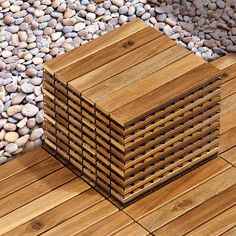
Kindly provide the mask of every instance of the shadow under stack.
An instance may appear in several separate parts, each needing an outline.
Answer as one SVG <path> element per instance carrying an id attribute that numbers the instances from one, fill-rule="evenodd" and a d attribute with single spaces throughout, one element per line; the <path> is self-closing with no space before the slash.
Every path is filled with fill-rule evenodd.
<path id="1" fill-rule="evenodd" d="M 218 151 L 219 139 L 219 124 L 221 71 L 179 45 L 158 31 L 139 20 L 135 20 L 73 50 L 44 63 L 44 72 L 45 132 L 46 140 L 44 145 L 50 147 L 80 170 L 89 179 L 122 203 L 127 203 L 194 167 L 216 156 Z"/>

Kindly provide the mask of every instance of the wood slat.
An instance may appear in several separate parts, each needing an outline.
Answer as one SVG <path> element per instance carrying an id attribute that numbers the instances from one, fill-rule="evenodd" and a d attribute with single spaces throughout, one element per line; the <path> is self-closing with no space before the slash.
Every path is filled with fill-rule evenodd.
<path id="1" fill-rule="evenodd" d="M 147 231 L 142 227 L 138 224 L 136 223 L 132 223 L 132 224 L 123 229 L 118 232 L 112 235 L 115 236 L 144 236 L 149 235 L 149 232 Z"/>
<path id="2" fill-rule="evenodd" d="M 231 128 L 236 127 L 236 118 L 235 120 L 236 114 L 236 109 L 231 111 L 230 111 L 221 115 L 220 120 L 221 125 L 220 128 L 220 133 L 222 134 L 226 132 L 231 129 Z"/>
<path id="3" fill-rule="evenodd" d="M 221 157 L 228 161 L 229 162 L 233 165 L 236 165 L 236 146 L 232 148 L 225 152 L 221 154 Z"/>
<path id="4" fill-rule="evenodd" d="M 31 236 L 40 234 L 56 226 L 74 216 L 87 209 L 92 206 L 97 204 L 104 199 L 100 194 L 93 189 L 88 190 L 57 206 L 33 219 L 18 227 L 9 232 L 9 235 L 20 235 Z"/>
<path id="5" fill-rule="evenodd" d="M 227 55 L 211 62 L 211 64 L 221 70 L 222 70 L 234 64 L 235 64 L 236 60 L 236 55 L 232 53 L 233 54 L 227 54 Z"/>
<path id="6" fill-rule="evenodd" d="M 231 65 L 228 67 L 222 70 L 223 74 L 224 72 L 223 81 L 222 79 L 223 83 L 224 83 L 236 78 L 236 61 L 235 59 L 235 64 Z"/>
<path id="7" fill-rule="evenodd" d="M 203 165 L 178 179 L 161 188 L 157 190 L 153 193 L 136 202 L 124 209 L 126 213 L 136 220 L 140 219 L 154 210 L 159 207 L 178 197 L 187 192 L 188 192 L 197 186 L 212 178 L 218 174 L 224 171 L 230 167 L 230 164 L 220 158 L 216 158 Z"/>
<path id="8" fill-rule="evenodd" d="M 234 127 L 225 132 L 220 136 L 220 146 L 219 153 L 221 154 L 226 151 L 235 146 L 236 146 L 236 127 Z"/>
<path id="9" fill-rule="evenodd" d="M 0 200 L 0 217 L 1 217 L 7 214 L 37 198 L 68 182 L 75 178 L 75 174 L 74 174 L 67 169 L 66 168 L 62 168 L 47 176 L 27 186 Z"/>
<path id="10" fill-rule="evenodd" d="M 24 154 L 17 158 L 5 164 L 4 166 L 0 167 L 0 181 L 2 181 L 24 170 L 48 158 L 49 158 L 50 155 L 44 150 L 41 147 L 36 149 L 32 152 L 29 152 Z"/>
<path id="11" fill-rule="evenodd" d="M 236 78 L 234 79 L 233 79 L 223 84 L 221 88 L 221 97 L 222 99 L 227 98 L 227 97 L 232 95 L 232 94 L 236 93 Z"/>
<path id="12" fill-rule="evenodd" d="M 109 236 L 107 235 L 112 235 L 116 232 L 120 231 L 120 230 L 128 225 L 130 225 L 133 221 L 131 218 L 121 211 L 119 211 L 102 220 L 83 231 L 75 235 L 81 236 L 85 236 L 89 235 L 98 236 L 104 235 Z"/>
<path id="13" fill-rule="evenodd" d="M 221 115 L 223 115 L 228 112 L 235 111 L 236 109 L 236 93 L 235 93 L 230 96 L 226 98 L 221 101 Z"/>
<path id="14" fill-rule="evenodd" d="M 174 45 L 174 41 L 170 40 L 164 36 L 161 36 L 142 46 L 116 59 L 111 61 L 106 64 L 83 75 L 69 82 L 69 88 L 71 85 L 75 89 L 82 92 L 96 85 L 105 80 L 109 79 L 109 78 L 126 70 L 131 67 L 136 65 L 148 59 L 157 54 Z"/>
<path id="15" fill-rule="evenodd" d="M 80 179 L 75 179 L 64 185 L 46 194 L 27 204 L 8 214 L 1 218 L 0 219 L 0 234 L 6 234 L 8 231 L 11 236 L 10 231 L 19 226 L 27 222 L 49 210 L 83 192 L 90 188 L 85 182 Z"/>
<path id="16" fill-rule="evenodd" d="M 236 216 L 236 205 L 233 207 L 232 207 L 221 214 L 210 220 L 204 224 L 192 231 L 185 235 L 188 236 L 199 236 L 199 235 L 203 236 L 207 236 L 211 235 L 212 236 L 216 236 L 221 234 L 231 229 L 231 228 L 236 226 L 236 220 L 235 222 Z"/>
<path id="17" fill-rule="evenodd" d="M 189 51 L 184 50 L 184 49 L 177 45 L 171 47 L 160 53 L 150 58 L 143 62 L 138 64 L 119 74 L 110 78 L 87 90 L 82 94 L 92 101 L 97 101 L 102 98 L 118 90 L 122 89 L 126 86 L 135 82 L 136 81 L 141 80 L 153 73 L 182 58 L 189 54 Z"/>
<path id="18" fill-rule="evenodd" d="M 166 225 L 160 228 L 154 232 L 154 235 L 170 236 L 175 236 L 184 235 L 188 233 L 201 225 L 206 222 L 210 220 L 219 214 L 220 214 L 234 205 L 235 205 L 236 185 L 232 186 L 221 193 L 217 195 L 211 199 L 203 203 L 199 206 L 177 218 Z"/>
<path id="19" fill-rule="evenodd" d="M 192 191 L 188 192 L 161 207 L 153 211 L 153 212 L 139 220 L 139 223 L 147 229 L 152 232 L 192 209 L 197 206 L 198 206 L 209 199 L 222 192 L 236 183 L 236 168 L 231 168 L 227 170 L 206 182 L 195 188 Z M 197 234 L 200 235 L 202 234 Z"/>
<path id="20" fill-rule="evenodd" d="M 22 171 L 17 174 L 12 176 L 1 182 L 0 183 L 0 199 L 1 199 L 10 194 L 36 181 L 61 168 L 62 168 L 63 165 L 54 159 L 53 158 L 49 158 L 29 168 Z"/>
<path id="21" fill-rule="evenodd" d="M 220 235 L 223 236 L 235 236 L 236 234 L 236 227 L 232 227 L 234 228 L 230 229 L 222 234 Z"/>
<path id="22" fill-rule="evenodd" d="M 77 215 L 60 224 L 52 229 L 42 234 L 43 235 L 54 235 L 59 234 L 59 236 L 62 231 L 64 235 L 75 235 L 79 233 L 94 224 L 95 224 L 100 221 L 119 210 L 107 200 L 104 200 Z"/>
<path id="23" fill-rule="evenodd" d="M 102 37 L 98 37 L 97 39 L 92 41 L 88 44 L 85 44 L 79 47 L 74 49 L 67 53 L 63 55 L 58 56 L 52 60 L 49 61 L 45 63 L 43 67 L 49 72 L 53 75 L 57 71 L 69 65 L 70 64 L 75 62 L 75 60 L 79 61 L 86 57 L 91 56 L 98 51 L 99 51 L 116 42 L 121 40 L 126 37 L 147 27 L 148 27 L 144 22 L 138 19 L 136 19 L 131 22 L 124 25 L 124 27 L 121 27 L 106 34 Z"/>

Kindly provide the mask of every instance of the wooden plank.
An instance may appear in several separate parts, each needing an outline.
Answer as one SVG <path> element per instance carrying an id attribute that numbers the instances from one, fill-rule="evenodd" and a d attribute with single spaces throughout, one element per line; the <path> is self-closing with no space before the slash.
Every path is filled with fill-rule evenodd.
<path id="1" fill-rule="evenodd" d="M 79 179 L 75 179 L 64 185 L 48 193 L 37 199 L 6 215 L 0 219 L 0 234 L 4 234 L 25 223 L 40 215 L 49 210 L 83 192 L 90 188 L 83 180 Z"/>
<path id="2" fill-rule="evenodd" d="M 205 202 L 199 206 L 177 218 L 166 225 L 165 225 L 154 232 L 154 235 L 160 235 L 164 236 L 175 235 L 184 235 L 191 231 L 220 214 L 234 205 L 235 205 L 236 185 L 234 185 L 223 192 L 215 196 L 211 199 Z"/>
<path id="3" fill-rule="evenodd" d="M 53 75 L 58 70 L 67 66 L 75 61 L 75 57 L 77 61 L 78 61 L 84 58 L 92 55 L 98 51 L 99 51 L 116 42 L 121 40 L 126 37 L 147 27 L 148 27 L 144 22 L 138 19 L 136 19 L 131 22 L 124 25 L 124 26 L 110 32 L 104 35 L 102 36 L 104 37 L 99 37 L 95 40 L 91 41 L 89 44 L 85 44 L 66 53 L 62 55 L 58 56 L 52 60 L 46 62 L 43 66 L 47 71 Z"/>
<path id="4" fill-rule="evenodd" d="M 45 150 L 41 148 L 38 148 L 33 151 L 29 152 L 28 152 L 13 160 L 0 167 L 0 181 L 2 181 L 24 170 L 48 158 L 49 158 L 50 154 L 48 154 Z"/>
<path id="5" fill-rule="evenodd" d="M 228 112 L 235 111 L 236 109 L 236 93 L 234 93 L 234 94 L 226 98 L 221 101 L 221 115 L 223 115 Z"/>
<path id="6" fill-rule="evenodd" d="M 159 208 L 155 210 L 146 216 L 139 220 L 139 223 L 147 229 L 152 232 L 187 212 L 195 207 L 199 206 L 201 204 L 205 201 L 222 192 L 236 183 L 236 169 L 232 167 L 228 170 L 227 170 L 197 187 L 192 190 L 193 191 L 188 192 Z M 202 235 L 201 233 L 197 235 Z"/>
<path id="7" fill-rule="evenodd" d="M 79 213 L 96 204 L 104 199 L 102 195 L 101 195 L 93 189 L 90 189 L 86 191 L 61 204 L 29 221 L 22 225 L 14 229 L 5 235 L 22 235 L 29 236 L 38 235 L 54 227 Z"/>
<path id="8" fill-rule="evenodd" d="M 227 231 L 220 236 L 235 236 L 236 234 L 236 227 L 233 227 L 233 228 Z"/>
<path id="9" fill-rule="evenodd" d="M 222 70 L 230 66 L 236 62 L 236 56 L 233 52 L 232 54 L 227 54 L 227 55 L 211 62 L 211 64 L 221 70 Z"/>
<path id="10" fill-rule="evenodd" d="M 236 78 L 234 79 L 233 79 L 223 84 L 221 88 L 221 98 L 223 99 L 235 93 L 236 93 Z"/>
<path id="11" fill-rule="evenodd" d="M 236 216 L 236 205 L 233 207 L 232 207 L 221 214 L 210 220 L 204 224 L 192 231 L 185 235 L 188 236 L 199 236 L 199 235 L 203 236 L 207 236 L 211 235 L 212 236 L 216 236 L 222 234 L 227 231 L 236 226 L 236 220 L 235 222 Z"/>
<path id="12" fill-rule="evenodd" d="M 236 118 L 236 109 L 231 111 L 230 111 L 221 115 L 220 120 L 221 125 L 220 129 L 220 133 L 222 134 L 227 131 L 236 126 L 236 121 L 235 116 Z"/>
<path id="13" fill-rule="evenodd" d="M 75 235 L 81 236 L 85 236 L 89 235 L 98 236 L 104 235 L 109 236 L 107 235 L 112 235 L 116 232 L 129 225 L 134 221 L 122 211 L 118 211 L 103 220 L 102 220 L 83 231 Z"/>
<path id="14" fill-rule="evenodd" d="M 84 75 L 69 82 L 69 86 L 75 87 L 73 88 L 82 92 L 96 85 L 105 80 L 109 79 L 109 78 L 126 70 L 131 67 L 136 65 L 167 49 L 175 44 L 174 41 L 170 40 L 164 36 L 158 38 L 120 57 L 107 63 L 107 64 L 103 65 L 98 68 L 93 70 L 88 73 L 84 74 Z"/>
<path id="15" fill-rule="evenodd" d="M 38 180 L 63 167 L 63 165 L 53 158 L 49 158 L 29 168 L 22 171 L 17 174 L 12 176 L 5 180 L 1 182 L 0 183 L 0 199 L 1 199 L 14 192 Z"/>
<path id="16" fill-rule="evenodd" d="M 188 173 L 180 178 L 157 190 L 149 195 L 125 208 L 124 211 L 133 218 L 137 220 L 143 217 L 159 207 L 160 207 L 174 199 L 189 191 L 215 176 L 220 173 L 224 171 L 230 167 L 230 164 L 220 158 L 215 158 L 207 163 L 192 171 Z"/>
<path id="17" fill-rule="evenodd" d="M 90 99 L 92 101 L 97 101 L 102 98 L 118 90 L 122 89 L 126 86 L 135 82 L 135 81 L 142 80 L 149 75 L 184 57 L 191 52 L 185 50 L 176 44 L 175 46 L 171 47 L 160 53 L 126 70 L 114 76 L 83 92 L 83 95 Z"/>
<path id="18" fill-rule="evenodd" d="M 221 157 L 228 161 L 229 162 L 233 165 L 236 165 L 236 146 L 232 148 L 225 152 L 221 154 Z"/>
<path id="19" fill-rule="evenodd" d="M 68 182 L 72 180 L 76 176 L 72 172 L 65 168 L 62 168 L 47 176 L 27 186 L 0 200 L 0 217 L 7 214 L 37 198 Z"/>
<path id="20" fill-rule="evenodd" d="M 107 200 L 104 200 L 95 205 L 71 218 L 48 231 L 42 234 L 43 235 L 54 235 L 59 234 L 59 236 L 62 231 L 64 235 L 75 235 L 79 233 L 97 222 L 102 220 L 112 214 L 119 210 Z"/>
<path id="21" fill-rule="evenodd" d="M 108 46 L 104 49 L 96 52 L 91 55 L 77 61 L 75 57 L 75 62 L 70 64 L 56 72 L 56 78 L 59 78 L 61 81 L 68 82 L 95 69 L 100 67 L 108 62 L 113 60 L 143 45 L 160 36 L 161 34 L 160 32 L 150 27 L 148 27 L 132 34 L 127 33 L 127 37 L 124 38 Z"/>
<path id="22" fill-rule="evenodd" d="M 169 100 L 173 100 L 180 96 L 185 91 L 192 90 L 190 89 L 196 88 L 205 83 L 212 77 L 212 78 L 220 75 L 220 71 L 213 67 L 209 67 L 209 65 L 205 63 L 198 67 L 188 72 L 174 80 L 170 83 L 168 83 L 135 100 L 130 102 L 118 109 L 113 111 L 110 116 L 122 125 L 126 126 L 130 123 L 135 121 L 149 113 L 158 106 L 161 106 Z M 164 72 L 163 78 L 167 76 Z M 162 92 L 165 91 L 165 93 Z"/>
<path id="23" fill-rule="evenodd" d="M 133 223 L 125 228 L 114 234 L 112 235 L 115 236 L 127 236 L 125 235 L 130 236 L 144 236 L 149 235 L 149 232 L 145 230 L 145 229 L 135 222 L 136 223 Z"/>
<path id="24" fill-rule="evenodd" d="M 235 78 L 236 78 L 236 62 L 235 60 L 235 64 L 232 65 L 222 70 L 222 71 L 224 74 L 222 82 L 224 83 L 229 81 Z"/>
<path id="25" fill-rule="evenodd" d="M 220 147 L 219 152 L 220 154 L 226 151 L 235 146 L 236 146 L 236 127 L 234 127 L 225 132 L 220 136 Z"/>

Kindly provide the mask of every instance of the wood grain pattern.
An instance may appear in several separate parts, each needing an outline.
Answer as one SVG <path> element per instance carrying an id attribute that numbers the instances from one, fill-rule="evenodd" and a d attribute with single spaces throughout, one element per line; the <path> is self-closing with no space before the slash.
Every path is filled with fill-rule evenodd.
<path id="1" fill-rule="evenodd" d="M 109 216 L 103 220 L 95 224 L 81 232 L 76 235 L 81 236 L 85 236 L 89 235 L 96 236 L 107 235 L 105 236 L 111 235 L 125 227 L 133 222 L 133 220 L 124 213 L 121 211 L 119 211 Z"/>
<path id="2" fill-rule="evenodd" d="M 232 54 L 229 54 L 225 56 L 211 62 L 211 64 L 221 70 L 222 70 L 234 64 L 235 64 L 236 60 L 236 55 L 234 53 L 230 53 Z"/>
<path id="3" fill-rule="evenodd" d="M 93 189 L 88 189 L 90 190 L 85 191 L 63 203 L 60 205 L 58 205 L 50 210 L 23 224 L 9 232 L 10 233 L 6 235 L 26 235 L 30 236 L 34 235 L 38 235 L 54 227 L 85 210 L 92 206 L 97 204 L 104 199 L 102 196 Z"/>
<path id="4" fill-rule="evenodd" d="M 98 68 L 91 71 L 69 82 L 69 87 L 71 86 L 78 90 L 82 92 L 96 85 L 105 80 L 109 79 L 109 78 L 126 70 L 131 67 L 136 65 L 148 59 L 170 47 L 174 45 L 174 42 L 169 40 L 164 36 L 158 38 L 120 57 L 107 63 L 107 64 L 103 65 Z"/>
<path id="5" fill-rule="evenodd" d="M 221 158 L 222 157 L 233 165 L 236 165 L 236 146 L 232 148 L 225 152 L 221 154 Z"/>
<path id="6" fill-rule="evenodd" d="M 213 235 L 211 236 L 216 236 L 221 234 L 231 229 L 231 228 L 236 226 L 236 220 L 235 222 L 236 216 L 236 205 L 233 207 L 232 207 L 221 214 L 210 220 L 204 224 L 192 231 L 185 235 L 192 236 L 200 236 L 198 235 L 206 236 Z"/>
<path id="7" fill-rule="evenodd" d="M 231 207 L 235 205 L 236 185 L 232 186 L 221 193 L 217 195 L 211 199 L 203 203 L 199 206 L 186 213 L 175 219 L 166 225 L 160 228 L 154 232 L 154 235 L 170 236 L 175 236 L 184 235 L 188 233 L 201 225 L 215 217 Z"/>
<path id="8" fill-rule="evenodd" d="M 92 55 L 98 51 L 103 49 L 115 42 L 119 41 L 125 37 L 130 34 L 130 35 L 143 29 L 147 27 L 147 25 L 140 20 L 138 19 L 134 19 L 131 24 L 126 24 L 122 27 L 118 28 L 116 31 L 112 31 L 104 35 L 96 40 L 92 40 L 90 44 L 85 44 L 78 48 L 76 48 L 72 50 L 65 55 L 66 54 L 56 57 L 56 58 L 45 63 L 43 67 L 49 72 L 53 75 L 57 70 L 61 69 L 74 62 L 75 58 L 77 59 L 75 60 L 80 60 L 88 56 Z"/>
<path id="9" fill-rule="evenodd" d="M 234 127 L 230 129 L 224 133 L 220 136 L 220 146 L 219 153 L 221 154 L 226 151 L 235 146 L 236 146 L 236 127 Z"/>
<path id="10" fill-rule="evenodd" d="M 8 162 L 8 164 L 4 166 L 5 167 L 1 169 L 0 174 L 0 181 L 2 181 L 24 170 L 46 159 L 50 156 L 46 151 L 41 148 L 37 148 L 37 149 L 30 153 L 26 153 L 22 155 L 13 161 Z"/>
<path id="11" fill-rule="evenodd" d="M 0 182 L 0 199 L 1 199 L 23 187 L 28 185 L 36 181 L 41 178 L 42 178 L 51 173 L 61 168 L 62 168 L 62 164 L 52 158 L 49 158 L 33 166 L 10 177 L 5 180 Z"/>
<path id="12" fill-rule="evenodd" d="M 168 223 L 177 217 L 187 212 L 205 201 L 218 194 L 222 192 L 236 183 L 236 168 L 230 168 L 230 169 L 218 175 L 214 178 L 193 189 L 191 192 L 186 193 L 161 207 L 157 209 L 148 215 L 139 220 L 140 224 L 152 232 L 157 229 Z M 200 235 L 202 234 L 197 234 Z"/>
<path id="13" fill-rule="evenodd" d="M 230 96 L 226 98 L 221 101 L 221 115 L 223 115 L 228 112 L 235 111 L 236 109 L 236 93 L 235 93 Z"/>
<path id="14" fill-rule="evenodd" d="M 221 98 L 223 99 L 227 97 L 232 95 L 232 94 L 236 93 L 236 78 L 234 79 L 233 79 L 223 84 L 221 90 Z"/>
<path id="15" fill-rule="evenodd" d="M 222 236 L 232 236 L 236 235 L 236 227 L 232 227 L 234 228 L 230 229 L 221 235 Z"/>
<path id="16" fill-rule="evenodd" d="M 93 206 L 79 214 L 73 217 L 62 223 L 50 230 L 42 234 L 43 235 L 52 235 L 59 234 L 62 232 L 66 235 L 75 235 L 79 233 L 87 228 L 92 225 L 114 213 L 119 209 L 112 205 L 109 201 L 105 200 L 104 200 Z"/>
<path id="17" fill-rule="evenodd" d="M 144 236 L 149 235 L 148 231 L 147 231 L 138 224 L 136 223 L 132 223 L 132 224 L 123 229 L 118 232 L 112 235 L 115 236 L 126 236 L 124 235 L 131 236 Z"/>
<path id="18" fill-rule="evenodd" d="M 230 164 L 226 162 L 220 158 L 217 158 L 210 161 L 204 165 L 198 168 L 167 185 L 157 190 L 153 193 L 125 208 L 124 211 L 133 218 L 137 220 L 153 211 L 157 208 L 162 206 L 170 201 L 183 194 L 190 191 L 195 187 L 208 180 L 230 167 Z"/>

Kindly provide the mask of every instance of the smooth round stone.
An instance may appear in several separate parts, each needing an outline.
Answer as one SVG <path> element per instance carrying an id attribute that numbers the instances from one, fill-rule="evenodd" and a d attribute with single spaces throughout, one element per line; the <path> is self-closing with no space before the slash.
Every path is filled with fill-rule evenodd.
<path id="1" fill-rule="evenodd" d="M 26 144 L 29 139 L 30 135 L 28 134 L 26 135 L 25 135 L 16 140 L 15 143 L 18 147 L 22 147 Z"/>
<path id="2" fill-rule="evenodd" d="M 10 25 L 14 23 L 14 18 L 12 17 L 13 16 L 7 15 L 3 18 L 3 22 L 7 25 Z"/>
<path id="3" fill-rule="evenodd" d="M 23 128 L 27 123 L 28 120 L 27 117 L 24 117 L 21 121 L 17 123 L 17 127 L 19 128 Z"/>
<path id="4" fill-rule="evenodd" d="M 19 138 L 19 134 L 16 132 L 7 132 L 5 135 L 4 139 L 6 140 L 4 141 L 10 142 L 14 142 Z"/>
<path id="5" fill-rule="evenodd" d="M 79 31 L 85 29 L 85 23 L 78 23 L 74 25 L 74 31 L 78 32 Z"/>
<path id="6" fill-rule="evenodd" d="M 16 91 L 17 89 L 17 84 L 13 83 L 11 83 L 7 85 L 6 86 L 5 88 L 7 92 L 12 93 Z"/>
<path id="7" fill-rule="evenodd" d="M 35 116 L 39 111 L 38 107 L 32 104 L 27 104 L 23 106 L 22 111 L 21 111 L 24 116 L 31 117 Z"/>
<path id="8" fill-rule="evenodd" d="M 41 84 L 43 80 L 42 78 L 38 77 L 31 79 L 29 82 L 34 85 L 37 86 Z"/>
<path id="9" fill-rule="evenodd" d="M 21 88 L 22 92 L 27 93 L 25 94 L 33 93 L 34 89 L 34 85 L 33 85 L 29 83 L 25 83 L 21 85 Z"/>
<path id="10" fill-rule="evenodd" d="M 18 147 L 15 143 L 11 143 L 7 144 L 4 150 L 9 153 L 13 153 L 17 151 Z"/>
<path id="11" fill-rule="evenodd" d="M 43 123 L 44 119 L 44 110 L 42 110 L 44 109 L 40 110 L 36 116 L 36 118 L 35 118 L 37 123 L 39 124 Z"/>
<path id="12" fill-rule="evenodd" d="M 120 7 L 124 5 L 124 0 L 111 0 L 112 4 L 117 5 L 115 6 Z"/>
<path id="13" fill-rule="evenodd" d="M 37 73 L 36 69 L 35 69 L 31 67 L 32 68 L 28 68 L 25 73 L 27 76 L 32 77 L 36 75 Z"/>
<path id="14" fill-rule="evenodd" d="M 7 109 L 7 112 L 8 116 L 13 116 L 15 114 L 20 112 L 21 110 L 21 106 L 19 105 L 15 105 L 10 107 Z"/>
<path id="15" fill-rule="evenodd" d="M 7 162 L 7 157 L 5 156 L 0 156 L 0 165 L 1 165 Z"/>
<path id="16" fill-rule="evenodd" d="M 42 64 L 43 63 L 43 59 L 38 57 L 36 57 L 32 59 L 33 63 L 36 65 Z"/>
<path id="17" fill-rule="evenodd" d="M 69 33 L 73 31 L 73 26 L 65 26 L 63 29 L 63 32 L 66 33 L 64 34 Z"/>
<path id="18" fill-rule="evenodd" d="M 119 13 L 122 15 L 124 15 L 128 13 L 128 7 L 126 6 L 121 6 L 119 9 Z"/>
<path id="19" fill-rule="evenodd" d="M 26 126 L 23 127 L 18 130 L 18 133 L 22 136 L 23 136 L 29 133 L 30 131 L 30 129 Z"/>
<path id="20" fill-rule="evenodd" d="M 30 140 L 34 141 L 35 140 L 39 138 L 43 135 L 44 132 L 42 128 L 37 128 L 33 130 L 30 136 Z"/>
<path id="21" fill-rule="evenodd" d="M 128 17 L 124 15 L 120 15 L 119 20 L 118 19 L 119 24 L 124 24 L 126 21 L 127 23 Z"/>
<path id="22" fill-rule="evenodd" d="M 12 98 L 12 105 L 20 104 L 24 99 L 26 96 L 26 95 L 22 93 L 18 93 L 17 95 Z"/>
<path id="23" fill-rule="evenodd" d="M 96 18 L 96 14 L 89 12 L 88 14 L 87 12 L 86 18 L 87 20 L 94 21 Z"/>
<path id="24" fill-rule="evenodd" d="M 45 13 L 45 11 L 37 9 L 34 11 L 34 15 L 37 17 L 42 17 Z"/>
<path id="25" fill-rule="evenodd" d="M 3 128 L 7 131 L 15 131 L 16 129 L 16 125 L 12 123 L 8 123 L 4 124 Z"/>
<path id="26" fill-rule="evenodd" d="M 5 51 L 5 50 L 1 52 L 1 54 L 3 58 L 8 58 L 12 56 L 12 52 L 10 51 Z"/>
<path id="27" fill-rule="evenodd" d="M 20 6 L 16 5 L 11 5 L 10 8 L 11 11 L 15 13 L 16 12 L 20 11 L 21 10 Z"/>
<path id="28" fill-rule="evenodd" d="M 61 37 L 62 33 L 63 32 L 56 32 L 51 35 L 53 36 L 51 36 L 53 41 L 55 41 L 59 39 Z"/>
<path id="29" fill-rule="evenodd" d="M 30 118 L 27 122 L 27 126 L 28 128 L 32 128 L 35 127 L 36 123 L 36 122 L 35 118 Z"/>
<path id="30" fill-rule="evenodd" d="M 4 105 L 2 101 L 0 101 L 0 115 L 4 110 Z"/>
<path id="31" fill-rule="evenodd" d="M 100 16 L 104 15 L 105 12 L 105 8 L 97 8 L 96 11 L 95 10 L 96 15 Z"/>

